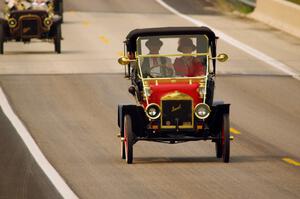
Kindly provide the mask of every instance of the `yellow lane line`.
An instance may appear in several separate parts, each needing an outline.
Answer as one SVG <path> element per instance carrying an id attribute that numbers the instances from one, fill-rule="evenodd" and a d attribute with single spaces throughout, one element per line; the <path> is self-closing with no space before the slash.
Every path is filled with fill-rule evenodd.
<path id="1" fill-rule="evenodd" d="M 237 134 L 235 135 L 240 135 L 241 133 L 241 132 L 233 128 L 230 128 L 230 133 Z"/>
<path id="2" fill-rule="evenodd" d="M 83 21 L 82 23 L 85 27 L 89 27 L 91 23 L 89 22 L 91 21 Z"/>
<path id="3" fill-rule="evenodd" d="M 117 52 L 118 56 L 123 56 L 124 55 L 123 51 L 119 51 Z"/>
<path id="4" fill-rule="evenodd" d="M 295 166 L 300 166 L 300 162 L 298 162 L 292 159 L 288 158 L 283 158 L 282 160 L 287 163 Z"/>
<path id="5" fill-rule="evenodd" d="M 106 45 L 108 45 L 110 43 L 109 38 L 108 40 L 105 36 L 101 35 L 102 36 L 99 36 L 100 41 Z"/>

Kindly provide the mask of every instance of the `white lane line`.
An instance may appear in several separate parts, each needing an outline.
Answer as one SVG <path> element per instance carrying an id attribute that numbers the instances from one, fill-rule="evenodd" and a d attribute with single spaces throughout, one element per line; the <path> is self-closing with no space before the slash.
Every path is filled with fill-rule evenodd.
<path id="1" fill-rule="evenodd" d="M 0 105 L 4 113 L 10 121 L 20 136 L 30 152 L 37 163 L 63 198 L 68 199 L 79 199 L 76 195 L 69 187 L 63 179 L 45 157 L 38 146 L 35 142 L 26 128 L 12 109 L 1 87 L 0 88 Z"/>
<path id="2" fill-rule="evenodd" d="M 162 0 L 156 0 L 156 2 L 160 4 L 168 10 L 174 14 L 192 23 L 197 26 L 206 26 L 211 28 L 220 38 L 221 39 L 233 46 L 247 53 L 260 60 L 277 69 L 293 77 L 298 80 L 300 80 L 300 74 L 299 74 L 293 69 L 281 62 L 249 46 L 239 41 L 219 30 L 209 26 L 209 25 L 201 21 L 197 20 L 182 13 L 181 13 L 172 7 L 167 4 Z"/>

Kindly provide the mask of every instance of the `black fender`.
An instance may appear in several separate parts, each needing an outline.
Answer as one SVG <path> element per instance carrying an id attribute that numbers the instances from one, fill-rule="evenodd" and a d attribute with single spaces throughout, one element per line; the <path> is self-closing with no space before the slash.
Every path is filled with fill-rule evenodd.
<path id="1" fill-rule="evenodd" d="M 222 101 L 214 101 L 212 107 L 213 110 L 217 112 L 217 113 L 222 115 L 225 114 L 229 114 L 230 112 L 230 104 L 226 104 Z"/>
<path id="2" fill-rule="evenodd" d="M 0 17 L 0 25 L 4 25 L 5 24 L 7 20 L 5 19 Z"/>
<path id="3" fill-rule="evenodd" d="M 3 37 L 4 35 L 4 40 L 6 40 L 6 38 L 9 32 L 9 28 L 7 20 L 3 18 L 0 18 L 0 26 L 2 26 L 3 34 L 4 34 Z"/>
<path id="4" fill-rule="evenodd" d="M 131 116 L 133 125 L 132 127 L 134 132 L 136 136 L 143 136 L 145 132 L 146 127 L 149 121 L 148 122 L 147 117 L 144 111 L 143 107 L 135 105 L 118 105 L 118 125 L 120 129 L 120 133 L 122 138 L 124 135 L 124 118 L 127 114 Z"/>
<path id="5" fill-rule="evenodd" d="M 206 102 L 209 106 L 212 106 L 213 104 L 214 94 L 215 86 L 215 82 L 212 76 L 210 74 L 208 77 L 207 83 L 207 87 Z"/>
<path id="6" fill-rule="evenodd" d="M 56 37 L 57 30 L 58 26 L 61 26 L 62 22 L 62 18 L 60 16 L 56 15 L 55 15 L 53 19 L 53 24 L 52 24 L 50 29 L 49 32 L 49 37 L 53 38 Z"/>
<path id="7" fill-rule="evenodd" d="M 223 115 L 226 114 L 230 114 L 230 104 L 226 104 L 222 101 L 215 101 L 211 107 L 211 114 L 208 119 L 207 122 L 211 133 L 215 134 L 213 135 L 218 135 L 220 132 L 222 127 L 222 123 Z"/>
<path id="8" fill-rule="evenodd" d="M 53 18 L 53 24 L 55 25 L 64 23 L 63 22 L 62 17 L 58 15 L 55 15 Z"/>

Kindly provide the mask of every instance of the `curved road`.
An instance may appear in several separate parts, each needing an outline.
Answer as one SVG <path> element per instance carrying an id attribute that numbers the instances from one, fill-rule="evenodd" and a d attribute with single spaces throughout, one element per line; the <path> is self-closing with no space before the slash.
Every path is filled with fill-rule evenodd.
<path id="1" fill-rule="evenodd" d="M 232 160 L 230 164 L 224 164 L 215 158 L 214 145 L 209 142 L 198 142 L 175 145 L 166 145 L 155 143 L 139 142 L 134 148 L 134 165 L 127 165 L 120 159 L 116 109 L 118 103 L 133 102 L 127 91 L 129 81 L 123 78 L 123 68 L 116 63 L 117 58 L 122 50 L 122 41 L 130 30 L 136 28 L 164 26 L 189 26 L 193 24 L 171 13 L 155 1 L 141 0 L 122 1 L 118 0 L 91 0 L 89 4 L 78 0 L 68 0 L 66 4 L 66 22 L 63 26 L 63 54 L 57 55 L 52 53 L 53 45 L 35 42 L 29 45 L 11 43 L 5 44 L 6 54 L 0 57 L 0 82 L 14 110 L 24 123 L 47 158 L 62 176 L 74 192 L 81 198 L 296 198 L 300 198 L 300 167 L 283 161 L 284 157 L 300 162 L 300 81 L 293 78 L 221 40 L 219 42 L 219 52 L 227 52 L 230 56 L 230 61 L 224 64 L 219 64 L 216 95 L 218 99 L 223 99 L 232 104 L 231 123 L 235 140 L 232 144 Z M 202 1 L 188 0 L 183 6 L 180 0 L 165 1 L 180 11 L 206 23 L 284 63 L 300 74 L 300 40 L 251 20 L 222 14 L 215 8 L 214 4 Z"/>

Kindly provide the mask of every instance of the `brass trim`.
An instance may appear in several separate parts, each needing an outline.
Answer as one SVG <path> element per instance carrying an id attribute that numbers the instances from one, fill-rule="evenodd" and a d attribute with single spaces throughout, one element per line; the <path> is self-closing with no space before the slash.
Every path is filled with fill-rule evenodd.
<path id="1" fill-rule="evenodd" d="M 151 54 L 147 55 L 138 55 L 139 58 L 144 58 L 159 57 L 181 57 L 196 56 L 207 56 L 210 54 L 208 53 L 198 53 L 188 54 L 184 54 L 180 53 L 182 54 L 153 54 L 149 55 Z"/>
<path id="2" fill-rule="evenodd" d="M 193 100 L 194 99 L 190 96 L 186 94 L 180 92 L 176 90 L 176 91 L 169 93 L 165 95 L 160 99 L 163 100 L 191 100 L 189 99 Z"/>
<path id="3" fill-rule="evenodd" d="M 166 80 L 179 82 L 181 81 L 186 82 L 184 81 L 189 82 L 191 80 L 197 80 L 201 81 L 206 78 L 204 77 L 206 76 L 199 76 L 197 77 L 174 77 L 170 78 L 172 77 L 168 78 L 142 78 L 146 81 L 157 81 L 158 83 L 160 82 L 164 82 Z"/>
<path id="4" fill-rule="evenodd" d="M 229 58 L 229 56 L 227 54 L 223 53 L 220 54 L 216 56 L 218 57 L 209 57 L 209 59 L 214 60 L 216 59 L 217 60 L 220 62 L 226 62 Z"/>

